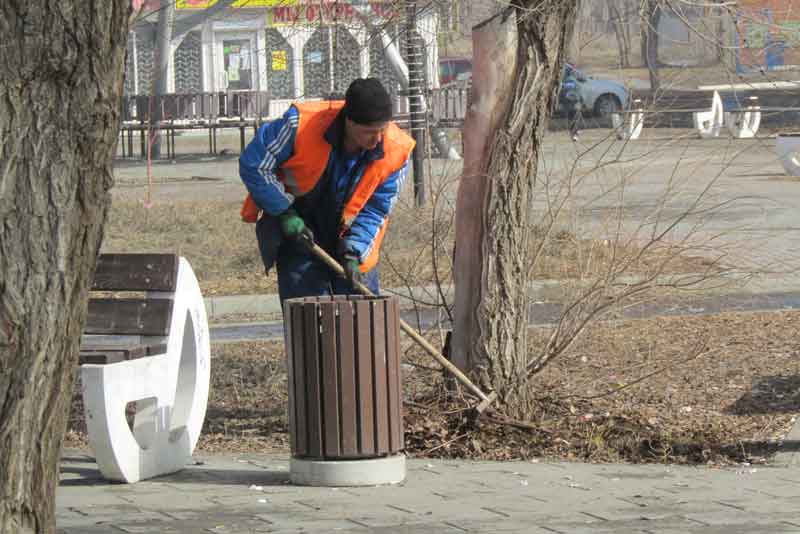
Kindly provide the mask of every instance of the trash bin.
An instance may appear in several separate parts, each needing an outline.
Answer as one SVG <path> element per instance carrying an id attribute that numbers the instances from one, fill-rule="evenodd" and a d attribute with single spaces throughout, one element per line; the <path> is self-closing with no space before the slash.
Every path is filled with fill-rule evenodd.
<path id="1" fill-rule="evenodd" d="M 393 483 L 403 481 L 406 472 L 403 436 L 398 307 L 395 299 L 388 297 L 369 297 L 349 295 L 289 299 L 284 302 L 285 345 L 287 357 L 291 453 L 290 478 L 295 484 L 329 486 L 351 486 Z"/>

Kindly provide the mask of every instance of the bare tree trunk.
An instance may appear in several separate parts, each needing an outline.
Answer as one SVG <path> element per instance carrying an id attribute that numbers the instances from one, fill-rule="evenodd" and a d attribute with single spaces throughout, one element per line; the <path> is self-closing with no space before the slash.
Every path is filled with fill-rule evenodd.
<path id="1" fill-rule="evenodd" d="M 161 0 L 161 6 L 159 11 L 156 34 L 155 63 L 153 74 L 151 95 L 156 97 L 154 101 L 157 105 L 150 112 L 152 126 L 158 126 L 162 118 L 162 108 L 160 96 L 167 93 L 168 80 L 167 78 L 169 62 L 171 55 L 172 30 L 174 20 L 175 0 Z M 153 136 L 151 157 L 155 159 L 159 158 L 161 154 L 162 135 L 160 130 L 156 128 L 151 131 Z"/>
<path id="2" fill-rule="evenodd" d="M 522 0 L 473 30 L 473 99 L 464 125 L 465 163 L 458 194 L 454 275 L 456 284 L 455 313 L 452 352 L 454 363 L 477 377 L 484 387 L 497 391 L 510 413 L 525 415 L 529 407 L 529 390 L 521 381 L 527 362 L 527 300 L 526 291 L 530 254 L 528 225 L 541 141 L 556 95 L 566 48 L 571 38 L 577 10 L 577 0 Z"/>
<path id="3" fill-rule="evenodd" d="M 641 15 L 641 50 L 643 63 L 648 68 L 651 90 L 657 90 L 660 88 L 658 52 L 659 40 L 658 27 L 661 15 L 661 11 L 660 0 L 646 0 Z"/>
<path id="4" fill-rule="evenodd" d="M 629 51 L 629 43 L 626 39 L 625 29 L 626 23 L 622 16 L 618 7 L 614 4 L 614 0 L 610 0 L 608 7 L 609 7 L 609 13 L 612 23 L 618 47 L 619 59 L 620 68 L 626 68 L 630 66 Z"/>
<path id="5" fill-rule="evenodd" d="M 631 11 L 629 10 L 627 5 L 623 4 L 623 19 L 621 27 L 621 35 L 624 45 L 626 66 L 630 68 L 631 62 L 630 58 L 631 50 Z"/>
<path id="6" fill-rule="evenodd" d="M 715 49 L 717 63 L 723 64 L 725 60 L 725 46 L 728 44 L 727 39 L 726 22 L 727 18 L 718 13 L 717 17 L 716 38 Z"/>
<path id="7" fill-rule="evenodd" d="M 118 130 L 130 0 L 9 0 L 0 3 L 0 236 L 0 532 L 20 534 L 55 532 L 54 501 L 60 450 L 68 416 L 72 379 L 86 310 L 88 290 L 102 236 L 113 180 L 111 164 Z"/>

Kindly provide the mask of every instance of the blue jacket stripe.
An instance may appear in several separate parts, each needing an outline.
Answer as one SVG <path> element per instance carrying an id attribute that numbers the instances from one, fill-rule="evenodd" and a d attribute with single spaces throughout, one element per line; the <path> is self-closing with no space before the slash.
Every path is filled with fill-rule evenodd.
<path id="1" fill-rule="evenodd" d="M 240 175 L 245 185 L 258 206 L 271 215 L 278 215 L 287 209 L 294 200 L 294 195 L 287 191 L 285 186 L 278 178 L 275 171 L 285 161 L 291 157 L 298 120 L 297 110 L 292 107 L 282 118 L 264 124 L 259 130 L 254 140 L 249 144 L 240 158 Z M 264 144 L 271 139 L 270 143 Z"/>

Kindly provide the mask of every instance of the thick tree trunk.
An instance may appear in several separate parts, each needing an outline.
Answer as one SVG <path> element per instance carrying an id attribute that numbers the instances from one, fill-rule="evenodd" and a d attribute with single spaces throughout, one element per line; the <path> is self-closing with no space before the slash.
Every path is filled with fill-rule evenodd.
<path id="1" fill-rule="evenodd" d="M 513 7 L 473 29 L 473 99 L 464 124 L 465 163 L 458 194 L 454 275 L 456 284 L 455 317 L 452 351 L 454 363 L 475 375 L 485 387 L 497 391 L 509 412 L 524 415 L 528 408 L 529 391 L 521 381 L 527 362 L 527 287 L 530 255 L 528 243 L 530 212 L 541 142 L 556 95 L 566 48 L 570 41 L 577 10 L 577 0 L 526 0 L 513 3 Z"/>
<path id="2" fill-rule="evenodd" d="M 54 533 L 54 497 L 58 479 L 58 459 L 67 420 L 72 380 L 86 308 L 89 281 L 93 272 L 110 198 L 109 191 L 113 181 L 111 165 L 119 123 L 119 112 L 130 0 L 7 0 L 0 3 L 0 239 L 0 533 Z"/>

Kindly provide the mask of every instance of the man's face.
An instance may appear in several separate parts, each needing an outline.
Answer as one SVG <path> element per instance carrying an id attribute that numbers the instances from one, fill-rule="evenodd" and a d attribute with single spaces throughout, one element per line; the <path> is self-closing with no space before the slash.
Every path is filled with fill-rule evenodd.
<path id="1" fill-rule="evenodd" d="M 384 133 L 389 123 L 387 122 L 378 122 L 365 125 L 354 122 L 350 119 L 346 117 L 346 134 L 351 144 L 361 150 L 370 150 L 375 148 L 381 141 Z"/>

